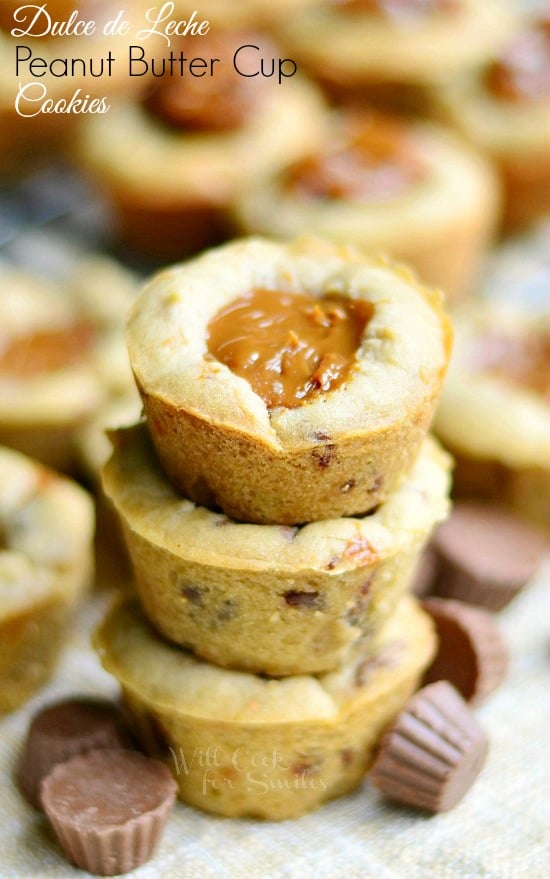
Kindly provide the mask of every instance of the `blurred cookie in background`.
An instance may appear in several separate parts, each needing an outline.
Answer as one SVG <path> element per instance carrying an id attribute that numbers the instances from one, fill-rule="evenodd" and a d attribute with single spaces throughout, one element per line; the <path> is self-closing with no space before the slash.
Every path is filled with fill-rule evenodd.
<path id="1" fill-rule="evenodd" d="M 455 314 L 455 348 L 435 420 L 435 432 L 456 458 L 455 490 L 458 495 L 499 500 L 512 506 L 522 515 L 550 533 L 550 296 L 545 309 L 529 310 L 527 305 L 490 301 Z"/>
<path id="2" fill-rule="evenodd" d="M 206 20 L 210 26 L 209 30 L 220 27 L 225 28 L 246 27 L 250 26 L 268 28 L 275 23 L 289 18 L 315 4 L 318 0 L 255 0 L 249 0 L 245 3 L 234 0 L 205 0 L 200 5 L 200 11 L 197 11 L 197 4 L 191 0 L 174 0 L 175 12 L 173 17 L 179 20 L 194 21 L 200 22 Z"/>
<path id="3" fill-rule="evenodd" d="M 143 101 L 130 100 L 114 105 L 107 116 L 89 116 L 83 120 L 76 147 L 76 161 L 113 206 L 117 238 L 134 251 L 163 260 L 181 258 L 232 235 L 229 207 L 245 183 L 305 154 L 317 144 L 326 123 L 325 105 L 316 87 L 295 72 L 266 37 L 247 32 L 211 30 L 207 35 L 182 39 L 164 58 L 156 60 L 156 85 Z"/>
<path id="4" fill-rule="evenodd" d="M 505 194 L 502 224 L 505 232 L 514 232 L 528 227 L 534 220 L 550 212 L 550 10 L 545 15 L 528 22 L 483 68 L 466 78 L 450 84 L 439 93 L 443 117 L 493 160 L 500 174 Z"/>
<path id="5" fill-rule="evenodd" d="M 325 137 L 302 159 L 243 190 L 236 203 L 237 221 L 246 233 L 258 233 L 285 238 L 308 232 L 342 243 L 349 243 L 408 262 L 424 281 L 442 288 L 451 302 L 468 294 L 490 243 L 498 217 L 499 189 L 491 168 L 485 160 L 451 137 L 444 129 L 373 112 L 335 111 Z"/>
<path id="6" fill-rule="evenodd" d="M 74 442 L 75 433 L 109 398 L 125 392 L 133 383 L 124 340 L 124 323 L 137 287 L 132 275 L 112 260 L 99 258 L 77 260 L 70 275 L 64 282 L 44 280 L 44 276 L 3 262 L 0 267 L 0 437 L 2 443 L 29 454 L 47 464 L 66 472 L 74 472 L 76 465 Z"/>
<path id="7" fill-rule="evenodd" d="M 127 58 L 129 47 L 144 22 L 150 0 L 131 0 L 125 3 L 123 17 L 128 23 L 127 33 L 114 32 L 108 25 L 118 17 L 121 7 L 115 0 L 87 0 L 83 4 L 70 0 L 51 0 L 46 4 L 25 4 L 16 0 L 2 0 L 0 9 L 0 176 L 10 177 L 44 165 L 55 156 L 64 153 L 71 134 L 82 115 L 108 114 L 112 96 L 135 92 L 146 87 L 146 77 L 130 77 Z M 156 52 L 161 44 L 156 34 L 147 41 L 148 52 Z"/>
<path id="8" fill-rule="evenodd" d="M 357 95 L 385 106 L 424 111 L 430 103 L 430 93 L 433 86 L 476 68 L 491 56 L 513 30 L 515 17 L 509 3 L 496 0 L 417 0 L 319 0 L 314 4 L 288 19 L 277 29 L 281 42 L 310 74 L 316 77 L 337 97 Z"/>
<path id="9" fill-rule="evenodd" d="M 0 448 L 0 644 L 0 716 L 24 703 L 48 678 L 69 631 L 75 608 L 90 583 L 92 572 L 92 541 L 94 525 L 94 513 L 91 499 L 82 488 L 11 449 Z"/>

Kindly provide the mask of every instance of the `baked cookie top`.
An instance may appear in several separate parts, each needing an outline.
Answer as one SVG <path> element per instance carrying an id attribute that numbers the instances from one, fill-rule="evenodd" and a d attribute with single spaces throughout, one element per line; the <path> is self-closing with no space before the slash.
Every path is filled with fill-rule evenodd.
<path id="1" fill-rule="evenodd" d="M 139 387 L 190 413 L 258 439 L 275 450 L 308 448 L 316 434 L 330 425 L 330 434 L 351 437 L 364 431 L 380 429 L 402 419 L 402 414 L 433 398 L 445 371 L 451 344 L 451 328 L 442 308 L 442 295 L 419 284 L 409 270 L 350 247 L 334 245 L 316 239 L 304 238 L 285 244 L 259 239 L 244 239 L 213 250 L 193 260 L 162 271 L 147 286 L 132 311 L 127 334 L 130 359 Z M 256 288 L 295 294 L 306 294 L 321 301 L 329 295 L 369 304 L 372 314 L 365 326 L 346 380 L 334 389 L 306 398 L 300 406 L 270 408 L 249 382 L 211 355 L 208 346 L 209 324 L 220 310 Z"/>

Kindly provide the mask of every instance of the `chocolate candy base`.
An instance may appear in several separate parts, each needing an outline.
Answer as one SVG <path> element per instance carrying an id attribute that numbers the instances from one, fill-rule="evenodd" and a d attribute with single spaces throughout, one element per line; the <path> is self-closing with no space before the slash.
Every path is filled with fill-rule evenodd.
<path id="1" fill-rule="evenodd" d="M 470 457 L 457 449 L 449 448 L 455 460 L 453 492 L 457 498 L 475 498 L 499 501 L 512 507 L 519 515 L 550 536 L 550 472 L 542 468 L 533 467 L 527 468 L 511 468 L 499 461 L 477 459 Z"/>
<path id="2" fill-rule="evenodd" d="M 481 702 L 504 680 L 508 665 L 508 653 L 494 615 L 480 608 L 461 602 L 432 597 L 423 601 L 422 606 L 434 620 L 439 641 L 438 652 L 433 662 L 424 675 L 423 685 L 445 679 L 453 684 L 466 701 L 476 704 Z"/>
<path id="3" fill-rule="evenodd" d="M 420 690 L 411 700 L 385 735 L 370 776 L 370 781 L 387 797 L 402 803 L 432 812 L 447 812 L 460 801 L 472 785 L 484 764 L 488 749 L 487 737 L 458 693 L 447 681 L 439 681 Z"/>

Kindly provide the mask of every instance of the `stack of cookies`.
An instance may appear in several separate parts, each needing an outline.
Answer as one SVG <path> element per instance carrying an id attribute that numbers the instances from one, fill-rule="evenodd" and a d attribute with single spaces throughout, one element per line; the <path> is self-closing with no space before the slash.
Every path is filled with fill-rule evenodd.
<path id="1" fill-rule="evenodd" d="M 407 270 L 347 247 L 304 238 L 285 244 L 253 239 L 234 242 L 156 275 L 137 302 L 127 331 L 130 357 L 147 422 L 113 434 L 114 452 L 104 471 L 104 488 L 121 517 L 134 567 L 138 596 L 115 606 L 95 636 L 104 666 L 119 679 L 135 730 L 148 751 L 169 761 L 184 801 L 215 813 L 281 819 L 296 816 L 356 787 L 371 763 L 380 735 L 406 702 L 434 655 L 435 638 L 431 621 L 407 592 L 419 552 L 448 507 L 449 459 L 427 434 L 450 354 L 450 330 L 437 293 L 421 286 Z"/>

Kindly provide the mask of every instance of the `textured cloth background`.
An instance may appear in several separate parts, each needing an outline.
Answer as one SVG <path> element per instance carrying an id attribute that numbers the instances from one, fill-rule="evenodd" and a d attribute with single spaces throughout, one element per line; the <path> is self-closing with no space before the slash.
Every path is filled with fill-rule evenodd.
<path id="1" fill-rule="evenodd" d="M 489 760 L 474 787 L 459 806 L 445 815 L 430 817 L 382 801 L 366 780 L 359 791 L 298 820 L 276 823 L 216 818 L 200 813 L 178 802 L 153 861 L 127 875 L 147 879 L 342 879 L 544 879 L 550 875 L 549 839 L 550 761 L 548 686 L 550 595 L 550 571 L 549 567 L 499 617 L 512 654 L 511 672 L 503 685 L 477 713 L 491 740 Z M 31 714 L 41 705 L 74 693 L 115 694 L 117 687 L 103 671 L 89 644 L 89 634 L 101 613 L 101 600 L 97 597 L 83 612 L 52 683 L 27 706 L 0 722 L 0 879 L 37 879 L 89 876 L 68 864 L 57 850 L 43 818 L 24 803 L 12 782 L 13 769 Z"/>

